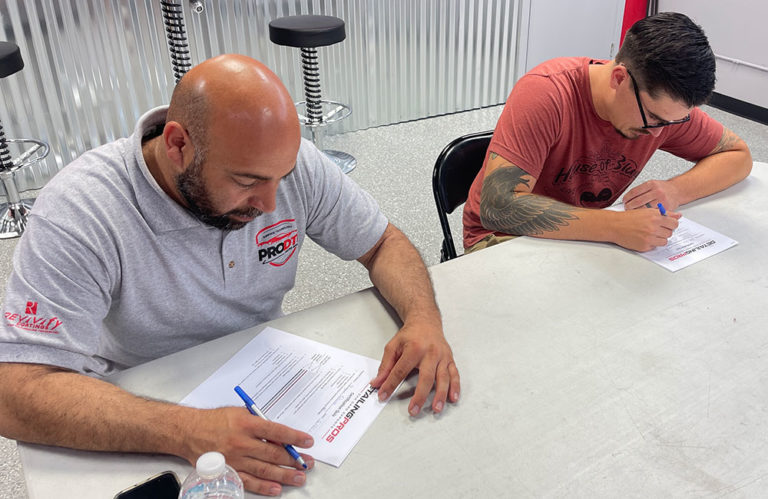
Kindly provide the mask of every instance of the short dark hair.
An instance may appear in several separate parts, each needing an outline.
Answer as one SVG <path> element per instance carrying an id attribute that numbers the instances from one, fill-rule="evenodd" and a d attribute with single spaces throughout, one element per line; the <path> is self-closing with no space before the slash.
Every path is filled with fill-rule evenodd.
<path id="1" fill-rule="evenodd" d="M 663 92 L 676 100 L 683 101 L 690 107 L 698 106 L 707 102 L 714 89 L 716 64 L 714 54 L 702 29 L 684 14 L 672 12 L 663 12 L 637 21 L 626 33 L 623 43 L 615 58 L 616 63 L 622 63 L 631 70 L 640 87 L 654 97 Z"/>

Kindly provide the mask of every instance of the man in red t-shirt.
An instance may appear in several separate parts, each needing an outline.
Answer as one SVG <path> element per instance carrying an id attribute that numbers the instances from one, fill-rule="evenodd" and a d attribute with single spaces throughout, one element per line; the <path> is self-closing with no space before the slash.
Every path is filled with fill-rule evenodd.
<path id="1" fill-rule="evenodd" d="M 518 234 L 547 238 L 611 242 L 632 250 L 645 251 L 665 244 L 678 224 L 680 214 L 675 212 L 679 206 L 727 188 L 748 176 L 753 162 L 748 147 L 740 138 L 698 108 L 712 93 L 715 80 L 715 59 L 704 32 L 687 17 L 678 13 L 661 13 L 636 22 L 628 32 L 614 61 L 579 58 L 559 58 L 543 63 L 526 74 L 513 88 L 495 130 L 483 167 L 471 187 L 463 215 L 465 252 L 491 245 Z M 613 204 L 636 177 L 658 148 L 695 163 L 690 170 L 669 180 L 651 180 L 631 189 L 623 197 L 625 211 L 601 210 Z M 656 207 L 659 202 L 668 210 L 664 217 Z"/>

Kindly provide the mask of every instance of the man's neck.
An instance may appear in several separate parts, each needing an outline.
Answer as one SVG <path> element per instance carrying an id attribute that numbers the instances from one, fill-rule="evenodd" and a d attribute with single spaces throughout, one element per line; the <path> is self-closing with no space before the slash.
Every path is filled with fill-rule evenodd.
<path id="1" fill-rule="evenodd" d="M 605 121 L 609 121 L 608 104 L 606 100 L 607 91 L 610 87 L 609 82 L 614 65 L 613 61 L 603 64 L 591 64 L 588 66 L 591 96 L 594 108 L 599 117 Z"/>
<path id="2" fill-rule="evenodd" d="M 177 202 L 183 205 L 180 201 L 180 197 L 177 192 L 175 186 L 175 179 L 164 156 L 159 156 L 164 153 L 162 149 L 164 136 L 160 135 L 144 141 L 141 148 L 145 163 L 150 173 L 160 187 L 166 194 Z"/>

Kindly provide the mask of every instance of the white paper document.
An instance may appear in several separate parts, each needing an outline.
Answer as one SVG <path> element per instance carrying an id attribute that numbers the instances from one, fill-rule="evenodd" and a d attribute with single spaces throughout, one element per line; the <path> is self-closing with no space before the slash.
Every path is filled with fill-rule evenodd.
<path id="1" fill-rule="evenodd" d="M 640 254 L 642 256 L 656 263 L 673 272 L 721 252 L 738 244 L 735 240 L 681 216 L 677 228 L 669 239 L 666 245 Z"/>
<path id="2" fill-rule="evenodd" d="M 735 246 L 738 242 L 724 235 L 690 220 L 682 216 L 678 221 L 679 225 L 668 240 L 666 245 L 646 252 L 635 252 L 645 258 L 673 272 L 681 269 Z M 625 211 L 623 202 L 605 209 L 615 211 Z"/>
<path id="3" fill-rule="evenodd" d="M 234 390 L 235 385 L 240 385 L 267 417 L 271 420 L 308 433 L 314 438 L 314 446 L 306 452 L 318 460 L 338 468 L 386 404 L 378 401 L 378 393 L 367 383 L 377 375 L 379 361 L 268 327 L 259 334 L 185 398 L 180 404 L 200 408 L 215 408 L 227 406 L 245 406 Z"/>

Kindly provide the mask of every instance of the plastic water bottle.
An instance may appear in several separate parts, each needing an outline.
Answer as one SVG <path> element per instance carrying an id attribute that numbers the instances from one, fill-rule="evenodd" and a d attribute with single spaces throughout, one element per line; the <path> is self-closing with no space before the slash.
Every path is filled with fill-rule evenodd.
<path id="1" fill-rule="evenodd" d="M 218 452 L 207 452 L 199 457 L 196 463 L 196 469 L 190 473 L 183 483 L 180 490 L 179 499 L 244 499 L 243 483 L 234 469 L 226 464 L 224 456 Z"/>

